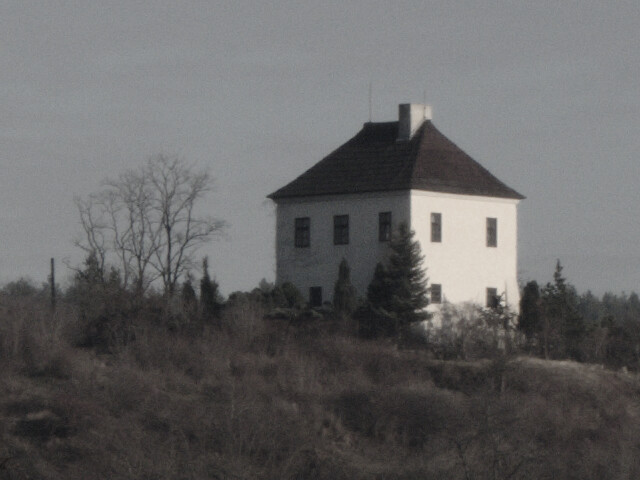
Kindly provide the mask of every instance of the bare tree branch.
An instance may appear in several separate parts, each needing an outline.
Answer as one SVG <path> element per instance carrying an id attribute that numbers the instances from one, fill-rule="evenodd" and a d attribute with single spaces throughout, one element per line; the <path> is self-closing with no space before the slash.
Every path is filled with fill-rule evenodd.
<path id="1" fill-rule="evenodd" d="M 160 248 L 156 250 L 152 264 L 162 278 L 166 292 L 172 295 L 180 278 L 193 265 L 193 255 L 199 246 L 223 231 L 227 223 L 223 221 L 207 217 L 197 217 L 194 212 L 198 200 L 205 196 L 211 189 L 212 180 L 207 171 L 197 172 L 178 158 L 158 155 L 149 160 L 146 166 L 146 175 L 154 186 L 156 194 L 152 208 L 161 224 L 161 239 L 158 243 Z"/>
<path id="2" fill-rule="evenodd" d="M 113 258 L 121 272 L 125 287 L 132 286 L 137 294 L 143 294 L 152 282 L 161 278 L 166 293 L 173 294 L 180 279 L 192 267 L 196 249 L 222 232 L 227 222 L 209 217 L 201 217 L 196 214 L 196 208 L 199 201 L 212 190 L 212 179 L 207 171 L 195 171 L 181 159 L 164 155 L 155 155 L 141 168 L 125 172 L 116 178 L 103 182 L 103 191 L 89 196 L 86 200 L 76 199 L 85 238 L 75 244 L 88 253 L 95 252 L 102 269 L 106 265 L 107 257 Z"/>

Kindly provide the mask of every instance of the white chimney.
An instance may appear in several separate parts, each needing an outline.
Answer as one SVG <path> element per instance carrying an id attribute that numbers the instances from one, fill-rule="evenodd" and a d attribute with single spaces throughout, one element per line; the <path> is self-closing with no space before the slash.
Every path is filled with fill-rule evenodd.
<path id="1" fill-rule="evenodd" d="M 432 116 L 431 106 L 422 104 L 399 104 L 399 111 L 398 140 L 403 141 L 409 140 L 425 120 L 431 120 Z"/>

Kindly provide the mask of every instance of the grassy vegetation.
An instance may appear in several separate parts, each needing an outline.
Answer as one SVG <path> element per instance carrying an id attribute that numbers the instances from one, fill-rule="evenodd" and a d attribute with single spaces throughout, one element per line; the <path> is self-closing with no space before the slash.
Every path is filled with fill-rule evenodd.
<path id="1" fill-rule="evenodd" d="M 387 341 L 360 341 L 317 319 L 295 327 L 281 320 L 264 321 L 260 305 L 242 301 L 226 311 L 220 328 L 155 318 L 143 309 L 128 321 L 133 333 L 124 337 L 115 335 L 109 349 L 81 347 L 87 321 L 78 309 L 60 302 L 54 314 L 44 300 L 27 297 L 0 297 L 0 479 L 412 479 L 416 478 L 487 479 L 640 478 L 640 380 L 634 375 L 566 361 L 547 361 L 526 357 L 501 358 L 470 362 L 434 360 L 424 351 L 399 350 Z"/>

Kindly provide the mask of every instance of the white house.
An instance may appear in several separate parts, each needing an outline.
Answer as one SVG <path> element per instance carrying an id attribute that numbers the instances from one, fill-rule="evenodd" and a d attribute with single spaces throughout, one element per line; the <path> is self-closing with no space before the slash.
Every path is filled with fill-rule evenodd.
<path id="1" fill-rule="evenodd" d="M 352 282 L 360 295 L 365 296 L 377 262 L 384 261 L 391 232 L 400 222 L 406 222 L 415 232 L 424 254 L 432 306 L 446 300 L 453 303 L 472 302 L 484 305 L 492 302 L 500 294 L 512 308 L 517 308 L 519 300 L 517 277 L 517 205 L 524 197 L 500 181 L 437 130 L 431 120 L 431 107 L 420 104 L 401 104 L 399 108 L 399 122 L 365 123 L 361 131 L 344 144 L 294 180 L 269 196 L 277 205 L 276 246 L 276 283 L 292 282 L 306 295 L 313 306 L 331 300 L 341 258 L 346 258 L 351 268 Z"/>

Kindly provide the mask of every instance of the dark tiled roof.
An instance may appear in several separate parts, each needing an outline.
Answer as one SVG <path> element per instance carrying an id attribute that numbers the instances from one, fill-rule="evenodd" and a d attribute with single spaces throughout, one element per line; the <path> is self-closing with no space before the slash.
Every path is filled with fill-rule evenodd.
<path id="1" fill-rule="evenodd" d="M 426 120 L 409 141 L 397 141 L 398 131 L 398 122 L 377 123 L 366 123 L 358 134 L 294 180 L 268 197 L 275 200 L 289 197 L 405 190 L 413 189 L 440 192 L 520 199 L 525 197 L 504 184 L 437 130 L 431 121 Z"/>

